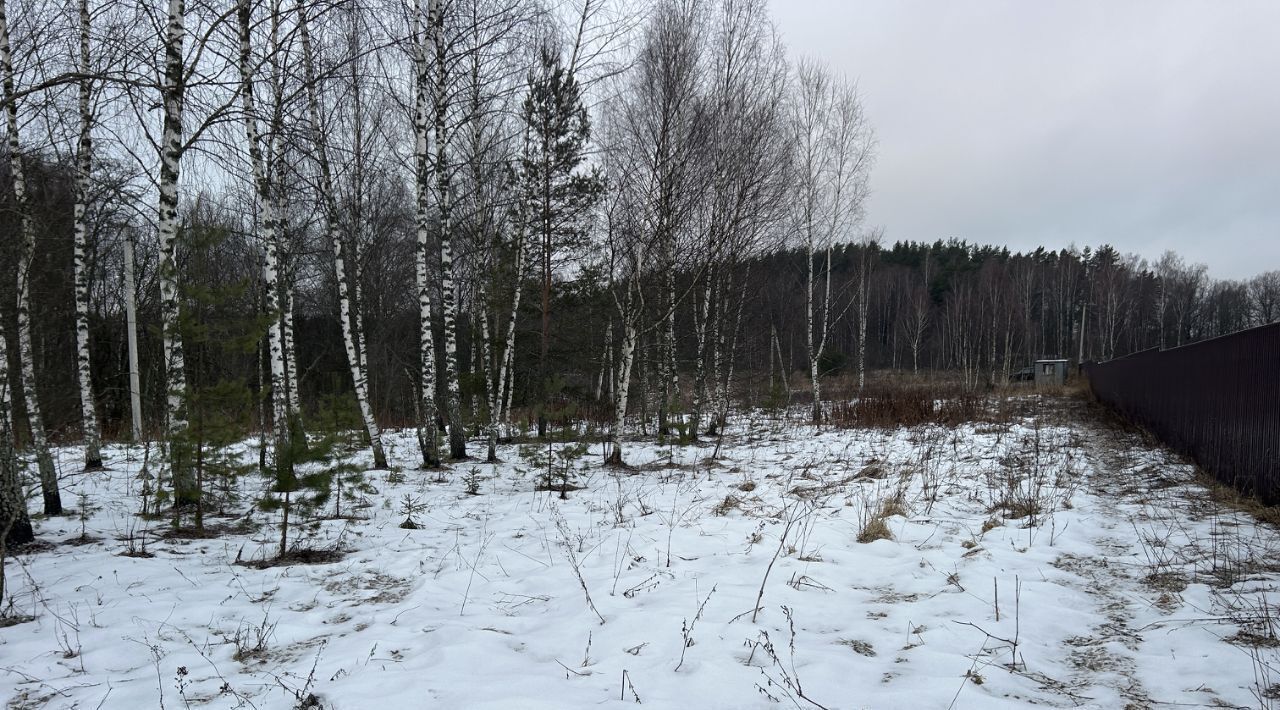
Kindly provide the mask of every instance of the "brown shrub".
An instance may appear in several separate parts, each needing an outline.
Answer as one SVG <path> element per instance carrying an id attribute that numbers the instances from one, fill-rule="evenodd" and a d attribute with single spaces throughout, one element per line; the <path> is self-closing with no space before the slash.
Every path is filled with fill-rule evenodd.
<path id="1" fill-rule="evenodd" d="M 850 428 L 891 428 L 929 424 L 953 426 L 969 422 L 986 422 L 997 421 L 1005 417 L 1003 408 L 993 407 L 991 399 L 985 394 L 952 385 L 928 384 L 895 384 L 869 387 L 859 396 L 848 401 L 834 403 L 832 410 L 832 422 L 838 426 Z"/>

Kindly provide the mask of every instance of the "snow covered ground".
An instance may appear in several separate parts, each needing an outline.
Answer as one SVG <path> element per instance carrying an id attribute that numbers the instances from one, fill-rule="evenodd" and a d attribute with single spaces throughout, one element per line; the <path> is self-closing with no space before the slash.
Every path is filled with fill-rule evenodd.
<path id="1" fill-rule="evenodd" d="M 443 477 L 413 470 L 416 449 L 410 432 L 392 436 L 389 456 L 403 470 L 368 472 L 373 488 L 357 519 L 322 521 L 308 544 L 345 550 L 338 562 L 262 568 L 236 564 L 275 554 L 275 517 L 240 504 L 237 517 L 210 520 L 229 529 L 209 539 L 164 538 L 165 522 L 138 519 L 137 450 L 108 448 L 108 472 L 77 473 L 78 450 L 60 451 L 68 507 L 90 506 L 83 542 L 77 514 L 36 523 L 41 546 L 8 561 L 9 614 L 35 617 L 0 629 L 0 697 L 16 708 L 570 708 L 589 707 L 760 708 L 1267 707 L 1280 702 L 1280 643 L 1276 636 L 1277 530 L 1213 502 L 1184 463 L 1144 441 L 1091 420 L 1079 404 L 1034 399 L 1013 423 L 873 431 L 818 428 L 761 414 L 737 418 L 717 461 L 712 446 L 630 445 L 631 470 L 604 469 L 593 446 L 567 499 L 533 489 L 537 474 L 514 446 L 502 448 L 503 465 L 459 464 Z M 405 495 L 417 500 L 416 529 L 401 528 Z M 123 556 L 143 533 L 152 557 Z M 467 494 L 467 475 L 479 475 L 479 495 Z"/>

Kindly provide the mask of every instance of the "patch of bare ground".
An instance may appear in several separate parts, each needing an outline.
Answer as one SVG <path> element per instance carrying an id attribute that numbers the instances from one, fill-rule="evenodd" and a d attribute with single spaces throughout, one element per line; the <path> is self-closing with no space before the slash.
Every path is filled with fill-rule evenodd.
<path id="1" fill-rule="evenodd" d="M 170 540 L 189 540 L 214 539 L 230 535 L 241 535 L 253 532 L 253 526 L 246 520 L 237 520 L 231 522 L 207 523 L 199 528 L 190 526 L 170 527 L 156 533 L 158 538 Z"/>
<path id="2" fill-rule="evenodd" d="M 11 615 L 0 615 L 0 629 L 15 626 L 33 621 L 36 617 L 28 615 L 13 614 Z"/>
<path id="3" fill-rule="evenodd" d="M 352 598 L 362 603 L 394 604 L 404 600 L 411 590 L 410 579 L 397 577 L 379 572 L 371 572 L 358 576 L 337 578 L 325 584 L 324 589 L 329 593 L 346 595 L 357 594 Z"/>
<path id="4" fill-rule="evenodd" d="M 266 569 L 276 567 L 298 565 L 319 565 L 336 563 L 342 560 L 346 554 L 343 550 L 331 549 L 296 549 L 274 557 L 237 562 L 237 564 L 255 569 Z"/>

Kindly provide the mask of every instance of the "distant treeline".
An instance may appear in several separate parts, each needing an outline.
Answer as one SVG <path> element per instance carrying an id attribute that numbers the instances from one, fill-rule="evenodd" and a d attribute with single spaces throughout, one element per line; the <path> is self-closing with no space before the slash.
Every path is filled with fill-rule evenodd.
<path id="1" fill-rule="evenodd" d="M 1010 373 L 1039 357 L 1103 360 L 1154 347 L 1174 347 L 1280 318 L 1280 272 L 1270 271 L 1247 281 L 1216 280 L 1170 251 L 1153 264 L 1107 247 L 1013 253 L 1006 249 L 941 239 L 931 244 L 915 242 L 834 244 L 830 251 L 831 335 L 818 366 L 823 377 L 858 373 L 860 343 L 865 343 L 865 368 L 957 372 L 973 387 L 1007 381 Z M 197 199 L 184 214 L 180 256 L 188 333 L 186 359 L 193 389 L 232 379 L 257 392 L 265 381 L 260 248 L 230 215 L 234 206 Z M 413 266 L 412 203 L 380 205 L 375 226 L 382 238 L 369 241 L 360 254 L 359 282 L 372 404 L 380 421 L 413 424 L 414 362 L 418 346 Z M 51 431 L 73 438 L 78 432 L 79 416 L 71 259 L 70 173 L 32 160 L 40 239 L 31 278 L 31 312 L 39 384 Z M 737 394 L 778 395 L 784 371 L 795 384 L 807 373 L 806 281 L 808 253 L 804 247 L 779 249 L 736 265 L 732 312 L 742 313 L 732 357 Z M 549 361 L 555 363 L 551 388 L 556 410 L 605 417 L 620 336 L 609 286 L 598 272 L 559 273 L 551 291 Z M 106 434 L 127 434 L 129 418 L 127 347 L 122 280 L 122 234 L 104 214 L 102 232 L 92 241 L 90 323 L 93 380 Z M 295 278 L 295 327 L 300 395 L 306 408 L 351 392 L 339 321 L 336 286 L 320 251 L 302 256 Z M 155 251 L 137 248 L 138 312 L 144 410 L 153 431 L 163 413 L 164 381 Z M 542 304 L 535 296 L 521 301 L 516 330 L 514 405 L 527 411 L 536 407 Z M 464 406 L 473 421 L 485 404 L 476 308 L 471 298 L 461 300 L 459 358 Z M 689 298 L 676 310 L 675 329 L 686 401 L 696 365 L 699 299 Z M 633 411 L 653 411 L 661 332 L 653 331 L 640 338 Z M 16 229 L 10 191 L 0 187 L 0 230 Z M 695 290 L 703 274 L 680 269 L 675 280 L 678 292 Z M 0 312 L 9 333 L 15 318 L 13 294 L 3 289 Z M 818 293 L 825 292 L 826 252 L 815 252 Z M 0 249 L 9 279 L 16 245 L 6 240 Z M 862 293 L 866 293 L 866 339 L 859 338 Z M 523 286 L 535 295 L 541 285 L 531 279 Z M 18 369 L 12 347 L 10 375 Z"/>

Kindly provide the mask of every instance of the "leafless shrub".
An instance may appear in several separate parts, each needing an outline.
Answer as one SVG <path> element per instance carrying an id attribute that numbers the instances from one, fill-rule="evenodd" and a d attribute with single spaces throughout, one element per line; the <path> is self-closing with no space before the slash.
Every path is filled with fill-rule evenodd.
<path id="1" fill-rule="evenodd" d="M 868 389 L 853 400 L 834 403 L 830 419 L 836 426 L 844 428 L 892 428 L 930 424 L 950 426 L 973 422 L 993 422 L 1004 416 L 985 395 L 963 388 L 938 385 L 896 385 Z"/>
<path id="2" fill-rule="evenodd" d="M 714 585 L 711 590 L 699 606 L 695 615 L 692 621 L 687 620 L 682 621 L 682 630 L 681 630 L 683 642 L 679 661 L 673 671 L 679 671 L 683 664 L 687 650 L 695 644 L 693 633 L 696 624 L 702 617 L 708 602 L 717 589 Z"/>
<path id="3" fill-rule="evenodd" d="M 228 639 L 235 646 L 234 660 L 241 662 L 257 659 L 262 659 L 266 653 L 278 622 L 271 620 L 269 616 L 269 607 L 263 610 L 263 618 L 261 622 L 256 624 L 248 621 L 242 621 Z"/>
<path id="4" fill-rule="evenodd" d="M 796 649 L 796 636 L 793 610 L 785 605 L 781 607 L 788 622 L 789 640 L 788 644 L 789 658 L 786 662 L 780 657 L 767 631 L 761 630 L 755 639 L 747 639 L 743 644 L 751 650 L 746 661 L 746 665 L 753 665 L 758 652 L 767 664 L 761 664 L 760 670 L 764 680 L 763 684 L 757 682 L 756 688 L 759 693 L 773 702 L 781 702 L 783 696 L 798 708 L 800 699 L 819 710 L 827 710 L 826 706 L 819 703 L 806 695 L 796 669 L 795 659 Z"/>

